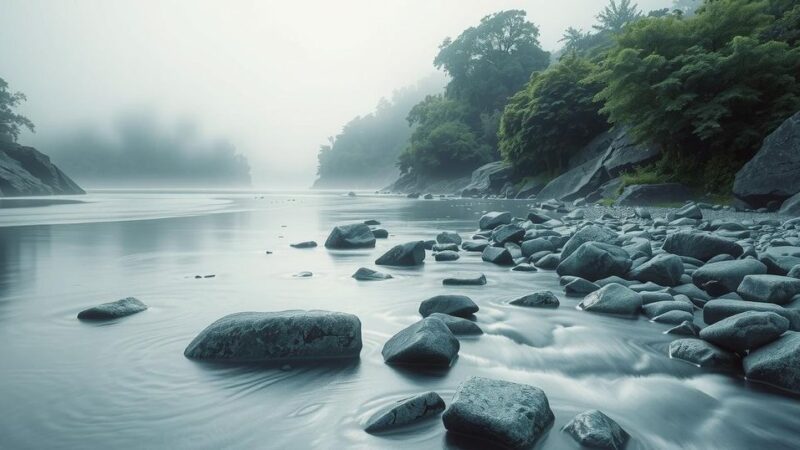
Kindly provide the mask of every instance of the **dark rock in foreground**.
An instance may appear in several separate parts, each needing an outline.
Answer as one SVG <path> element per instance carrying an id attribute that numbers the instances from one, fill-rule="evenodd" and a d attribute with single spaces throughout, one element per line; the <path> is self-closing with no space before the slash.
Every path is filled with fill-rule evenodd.
<path id="1" fill-rule="evenodd" d="M 101 304 L 91 308 L 81 311 L 77 317 L 82 320 L 108 320 L 128 316 L 145 310 L 149 307 L 134 297 L 129 297 L 112 302 Z"/>
<path id="2" fill-rule="evenodd" d="M 532 446 L 554 422 L 554 416 L 545 393 L 540 389 L 532 386 L 479 377 L 471 377 L 459 386 L 450 405 L 443 415 L 443 422 L 446 429 L 451 432 L 467 435 L 513 448 L 526 448 Z"/>
<path id="3" fill-rule="evenodd" d="M 699 336 L 703 339 L 725 349 L 743 354 L 748 350 L 754 350 L 779 338 L 789 327 L 789 320 L 773 312 L 761 312 L 749 311 L 726 318 L 707 327 L 700 331 Z"/>
<path id="4" fill-rule="evenodd" d="M 744 358 L 743 365 L 746 376 L 748 380 L 761 382 L 796 392 L 800 392 L 800 333 L 794 332 L 788 332 L 779 339 L 751 353 Z"/>
<path id="5" fill-rule="evenodd" d="M 425 258 L 425 251 L 424 242 L 420 241 L 415 241 L 395 246 L 375 261 L 375 265 L 404 266 L 414 266 L 422 264 Z"/>
<path id="6" fill-rule="evenodd" d="M 0 197 L 25 196 L 86 194 L 79 186 L 51 162 L 48 156 L 31 147 L 25 147 L 12 142 L 5 142 L 0 135 Z"/>
<path id="7" fill-rule="evenodd" d="M 687 338 L 673 341 L 669 347 L 669 357 L 679 359 L 704 368 L 725 369 L 730 369 L 738 367 L 740 361 L 738 357 L 734 354 L 705 341 L 698 339 Z"/>
<path id="8" fill-rule="evenodd" d="M 468 317 L 477 312 L 479 308 L 469 297 L 462 295 L 449 295 L 438 295 L 430 298 L 422 302 L 419 307 L 419 312 L 424 318 L 436 312 L 461 317 Z"/>
<path id="9" fill-rule="evenodd" d="M 342 225 L 334 227 L 327 239 L 325 243 L 325 247 L 331 249 L 346 249 L 369 248 L 375 248 L 376 238 L 369 226 L 363 223 L 355 223 L 357 224 Z"/>
<path id="10" fill-rule="evenodd" d="M 449 367 L 458 353 L 460 346 L 459 342 L 444 322 L 436 318 L 427 317 L 402 330 L 387 341 L 382 350 L 382 354 L 386 363 L 392 364 Z"/>
<path id="11" fill-rule="evenodd" d="M 557 308 L 560 304 L 558 298 L 550 291 L 542 291 L 536 292 L 515 299 L 510 302 L 511 305 L 526 307 Z"/>
<path id="12" fill-rule="evenodd" d="M 214 322 L 201 332 L 187 347 L 184 352 L 185 356 L 192 359 L 227 362 L 246 362 L 358 358 L 362 347 L 361 332 L 361 322 L 355 315 L 337 312 L 314 310 L 309 311 L 297 310 L 276 312 L 245 312 L 228 315 Z"/>
<path id="13" fill-rule="evenodd" d="M 623 449 L 630 435 L 613 420 L 599 410 L 588 410 L 577 415 L 561 429 L 569 434 L 581 445 L 586 447 L 618 450 Z"/>
<path id="14" fill-rule="evenodd" d="M 698 287 L 702 288 L 711 282 L 717 283 L 716 292 L 720 295 L 730 292 L 735 292 L 745 276 L 755 274 L 766 274 L 767 268 L 764 264 L 754 259 L 744 259 L 740 260 L 723 261 L 705 264 L 696 270 L 692 275 L 693 283 Z"/>
<path id="15" fill-rule="evenodd" d="M 360 267 L 351 277 L 360 281 L 376 281 L 392 279 L 392 275 L 380 272 L 368 268 Z"/>
<path id="16" fill-rule="evenodd" d="M 369 419 L 365 428 L 365 432 L 372 433 L 389 431 L 404 426 L 426 419 L 430 418 L 444 411 L 445 407 L 445 402 L 436 392 L 428 392 L 413 397 L 401 400 L 394 404 L 378 412 Z"/>

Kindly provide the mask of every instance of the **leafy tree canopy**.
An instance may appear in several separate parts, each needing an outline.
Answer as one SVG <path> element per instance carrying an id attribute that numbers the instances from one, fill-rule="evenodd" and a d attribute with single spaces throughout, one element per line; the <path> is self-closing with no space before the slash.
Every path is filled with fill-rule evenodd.
<path id="1" fill-rule="evenodd" d="M 32 132 L 34 131 L 34 124 L 27 118 L 22 115 L 15 112 L 16 107 L 26 99 L 25 95 L 19 92 L 12 92 L 8 90 L 8 84 L 4 79 L 0 78 L 0 138 L 5 135 L 10 137 L 16 141 L 22 128 L 26 128 Z"/>

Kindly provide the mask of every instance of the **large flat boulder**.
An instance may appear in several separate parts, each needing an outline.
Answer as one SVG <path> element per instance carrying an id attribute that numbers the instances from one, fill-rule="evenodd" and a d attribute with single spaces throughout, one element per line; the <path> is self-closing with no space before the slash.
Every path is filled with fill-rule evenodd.
<path id="1" fill-rule="evenodd" d="M 746 275 L 767 274 L 767 266 L 755 259 L 743 259 L 741 260 L 733 260 L 708 263 L 700 267 L 692 273 L 692 281 L 698 287 L 710 292 L 716 296 L 736 291 Z"/>
<path id="2" fill-rule="evenodd" d="M 658 184 L 638 185 L 630 185 L 625 187 L 622 193 L 617 199 L 615 204 L 619 206 L 651 206 L 685 202 L 693 198 L 691 191 L 683 185 L 678 183 L 662 183 Z"/>
<path id="3" fill-rule="evenodd" d="M 545 393 L 540 389 L 533 386 L 480 377 L 471 377 L 459 386 L 450 405 L 443 415 L 444 426 L 448 431 L 469 436 L 491 442 L 510 448 L 527 448 L 532 446 L 554 422 L 554 416 Z"/>
<path id="4" fill-rule="evenodd" d="M 753 206 L 764 206 L 770 201 L 775 200 L 782 201 L 800 192 L 800 111 L 787 120 L 765 139 L 760 150 L 736 175 L 733 188 L 733 195 Z"/>
<path id="5" fill-rule="evenodd" d="M 0 197 L 51 195 L 72 195 L 85 193 L 79 186 L 50 161 L 48 156 L 31 147 L 25 147 L 15 143 L 0 140 Z"/>
<path id="6" fill-rule="evenodd" d="M 756 381 L 765 383 L 795 392 L 800 392 L 800 333 L 790 332 L 785 334 L 779 339 L 749 354 L 743 361 L 744 372 L 748 380 Z"/>
<path id="7" fill-rule="evenodd" d="M 266 362 L 290 360 L 345 359 L 358 358 L 362 347 L 361 330 L 361 321 L 354 315 L 339 312 L 290 310 L 278 312 L 244 312 L 228 315 L 214 322 L 201 332 L 185 349 L 184 355 L 191 359 L 226 362 Z"/>
<path id="8" fill-rule="evenodd" d="M 490 193 L 495 194 L 499 193 L 503 186 L 511 180 L 513 168 L 510 163 L 503 161 L 497 161 L 483 165 L 472 172 L 470 183 L 461 190 L 463 196 L 468 196 L 486 194 Z"/>
<path id="9" fill-rule="evenodd" d="M 396 245 L 375 261 L 375 265 L 400 266 L 414 266 L 422 264 L 425 258 L 425 247 L 423 241 L 414 241 L 403 244 Z"/>
<path id="10" fill-rule="evenodd" d="M 740 256 L 744 251 L 740 245 L 728 239 L 705 232 L 682 231 L 668 235 L 662 247 L 664 251 L 681 256 L 688 256 L 703 261 L 707 261 L 715 256 L 722 254 L 726 254 L 736 257 Z"/>
<path id="11" fill-rule="evenodd" d="M 341 225 L 333 228 L 325 243 L 325 247 L 329 249 L 347 249 L 370 248 L 375 247 L 376 240 L 375 236 L 369 226 L 363 223 L 357 223 L 355 224 Z"/>

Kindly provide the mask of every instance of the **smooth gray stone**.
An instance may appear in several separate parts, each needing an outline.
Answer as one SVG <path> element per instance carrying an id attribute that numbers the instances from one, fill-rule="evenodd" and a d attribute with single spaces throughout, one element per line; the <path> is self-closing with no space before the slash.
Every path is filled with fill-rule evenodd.
<path id="1" fill-rule="evenodd" d="M 679 335 L 697 337 L 701 329 L 691 321 L 687 320 L 676 326 L 666 331 L 665 334 L 672 334 Z"/>
<path id="2" fill-rule="evenodd" d="M 459 342 L 444 322 L 436 318 L 426 317 L 397 333 L 385 343 L 382 352 L 385 362 L 389 364 L 449 367 L 458 353 L 460 347 Z"/>
<path id="3" fill-rule="evenodd" d="M 776 304 L 729 299 L 716 299 L 708 302 L 703 308 L 703 318 L 705 323 L 712 324 L 731 316 L 748 311 L 769 312 L 773 312 L 786 318 L 790 323 L 790 330 L 800 331 L 800 311 L 786 308 Z"/>
<path id="4" fill-rule="evenodd" d="M 519 226 L 514 224 L 505 224 L 507 225 L 502 225 L 494 229 L 491 236 L 492 240 L 501 245 L 510 242 L 518 243 L 521 242 L 525 235 L 525 230 Z"/>
<path id="5" fill-rule="evenodd" d="M 443 231 L 438 234 L 436 238 L 436 242 L 440 244 L 450 244 L 461 245 L 463 241 L 461 237 L 458 233 L 454 232 L 447 231 Z"/>
<path id="6" fill-rule="evenodd" d="M 445 402 L 436 392 L 428 392 L 412 397 L 401 400 L 383 409 L 375 414 L 368 420 L 365 431 L 369 433 L 375 433 L 388 431 L 424 420 L 437 415 L 445 410 Z"/>
<path id="7" fill-rule="evenodd" d="M 457 277 L 448 277 L 443 280 L 443 285 L 450 285 L 473 286 L 481 286 L 487 284 L 487 280 L 484 274 L 480 273 L 469 275 L 470 274 L 461 275 Z"/>
<path id="8" fill-rule="evenodd" d="M 566 243 L 562 251 L 562 258 L 565 259 L 568 257 L 582 245 L 588 242 L 597 242 L 609 244 L 616 244 L 618 239 L 618 234 L 608 228 L 596 225 L 589 225 L 577 231 Z"/>
<path id="9" fill-rule="evenodd" d="M 680 311 L 684 311 L 689 313 L 693 313 L 693 306 L 683 302 L 671 300 L 673 301 L 661 301 L 644 305 L 642 307 L 642 311 L 644 315 L 651 319 L 657 316 L 659 316 L 667 312 L 676 310 Z"/>
<path id="10" fill-rule="evenodd" d="M 672 310 L 659 315 L 652 318 L 652 322 L 659 323 L 674 325 L 677 325 L 687 321 L 692 321 L 694 317 L 692 313 L 680 310 Z"/>
<path id="11" fill-rule="evenodd" d="M 309 271 L 302 271 L 292 275 L 293 277 L 300 278 L 308 278 L 313 276 L 313 273 Z"/>
<path id="12" fill-rule="evenodd" d="M 607 285 L 596 291 L 588 295 L 579 303 L 578 307 L 585 311 L 599 313 L 632 316 L 638 314 L 642 306 L 641 296 L 634 291 L 624 286 L 612 283 Z"/>
<path id="13" fill-rule="evenodd" d="M 129 297 L 112 302 L 104 303 L 84 310 L 78 313 L 77 318 L 83 320 L 106 320 L 119 318 L 134 314 L 148 309 L 148 306 L 139 300 L 133 297 Z"/>
<path id="14" fill-rule="evenodd" d="M 375 265 L 402 266 L 414 266 L 422 264 L 425 258 L 425 251 L 424 242 L 420 241 L 416 241 L 398 245 L 391 249 L 375 261 Z"/>
<path id="15" fill-rule="evenodd" d="M 469 297 L 462 295 L 443 294 L 435 296 L 425 300 L 419 305 L 419 313 L 425 317 L 437 312 L 454 316 L 463 317 L 469 317 L 474 313 L 478 312 L 479 308 Z"/>
<path id="16" fill-rule="evenodd" d="M 370 248 L 375 247 L 376 240 L 375 236 L 369 226 L 363 223 L 341 225 L 333 228 L 325 243 L 325 247 L 329 249 L 347 249 Z"/>
<path id="17" fill-rule="evenodd" d="M 303 241 L 305 242 L 294 243 L 290 244 L 291 247 L 299 249 L 304 249 L 313 248 L 317 247 L 317 243 L 314 241 Z"/>
<path id="18" fill-rule="evenodd" d="M 788 332 L 779 339 L 752 352 L 744 358 L 743 365 L 745 375 L 748 380 L 766 383 L 777 387 L 796 392 L 800 392 L 800 333 L 794 332 Z"/>
<path id="19" fill-rule="evenodd" d="M 491 230 L 500 225 L 508 224 L 512 221 L 512 216 L 510 212 L 489 212 L 481 217 L 479 221 L 479 228 L 482 230 Z"/>
<path id="20" fill-rule="evenodd" d="M 617 450 L 623 449 L 629 438 L 629 434 L 623 429 L 613 420 L 599 410 L 588 410 L 577 415 L 561 429 L 571 435 L 581 446 L 595 448 Z"/>
<path id="21" fill-rule="evenodd" d="M 392 275 L 376 271 L 365 267 L 360 267 L 351 277 L 360 281 L 376 281 L 392 279 Z"/>
<path id="22" fill-rule="evenodd" d="M 643 282 L 651 282 L 665 286 L 675 286 L 680 284 L 680 279 L 684 272 L 684 266 L 682 260 L 678 256 L 666 253 L 657 255 L 643 264 L 631 270 L 626 277 Z"/>
<path id="23" fill-rule="evenodd" d="M 789 329 L 789 320 L 773 312 L 763 312 L 749 311 L 731 316 L 706 327 L 698 334 L 701 338 L 722 348 L 742 354 L 749 350 L 754 350 L 777 339 Z"/>
<path id="24" fill-rule="evenodd" d="M 783 305 L 791 302 L 794 296 L 800 293 L 800 279 L 776 275 L 746 275 L 736 291 L 744 300 L 771 303 Z"/>
<path id="25" fill-rule="evenodd" d="M 459 250 L 459 246 L 455 244 L 451 243 L 447 243 L 443 244 L 435 244 L 430 248 L 434 252 L 440 252 L 449 251 L 456 252 L 456 254 Z"/>
<path id="26" fill-rule="evenodd" d="M 492 442 L 511 448 L 527 448 L 533 445 L 553 423 L 555 418 L 545 394 L 541 389 L 532 386 L 481 377 L 471 377 L 459 386 L 451 403 L 443 415 L 444 426 L 450 432 L 466 435 Z"/>
<path id="27" fill-rule="evenodd" d="M 579 277 L 573 277 L 574 279 L 565 284 L 564 288 L 566 295 L 575 297 L 579 297 L 587 295 L 600 289 L 600 286 L 596 285 L 596 284 Z"/>
<path id="28" fill-rule="evenodd" d="M 626 280 L 618 276 L 611 276 L 595 281 L 595 284 L 602 287 L 609 284 L 614 283 L 629 287 L 638 283 L 635 281 Z"/>
<path id="29" fill-rule="evenodd" d="M 620 206 L 656 206 L 666 204 L 683 202 L 689 200 L 693 197 L 691 191 L 683 185 L 678 183 L 660 183 L 662 184 L 642 185 L 631 185 L 626 187 L 616 200 L 615 205 Z M 648 212 L 646 216 L 638 216 L 644 218 L 651 218 Z"/>
<path id="30" fill-rule="evenodd" d="M 442 251 L 434 254 L 434 259 L 438 262 L 447 262 L 459 260 L 460 256 L 457 252 L 449 250 L 445 250 L 447 251 Z"/>
<path id="31" fill-rule="evenodd" d="M 556 254 L 550 254 L 544 256 L 539 259 L 534 263 L 535 267 L 545 270 L 552 270 L 556 269 L 559 264 L 561 260 L 560 255 Z"/>
<path id="32" fill-rule="evenodd" d="M 385 229 L 380 228 L 376 229 L 372 229 L 371 231 L 373 235 L 376 239 L 384 239 L 388 238 L 389 234 L 389 232 Z"/>
<path id="33" fill-rule="evenodd" d="M 740 256 L 744 250 L 738 244 L 727 239 L 704 232 L 694 232 L 682 231 L 674 233 L 668 235 L 662 247 L 666 252 L 682 256 L 688 256 L 702 261 L 706 261 L 720 254 L 729 254 L 735 257 Z"/>
<path id="34" fill-rule="evenodd" d="M 659 302 L 672 301 L 674 300 L 674 297 L 670 294 L 666 292 L 642 291 L 640 294 L 642 298 L 642 304 L 647 305 Z"/>
<path id="35" fill-rule="evenodd" d="M 560 304 L 558 298 L 550 291 L 540 291 L 516 298 L 509 303 L 512 305 L 526 307 L 557 308 Z"/>
<path id="36" fill-rule="evenodd" d="M 362 347 L 361 332 L 361 322 L 355 315 L 337 312 L 314 310 L 290 310 L 278 312 L 245 312 L 228 315 L 214 322 L 201 332 L 185 349 L 184 355 L 191 359 L 234 362 L 280 361 L 287 360 L 348 359 L 358 358 Z"/>
<path id="37" fill-rule="evenodd" d="M 522 263 L 524 264 L 519 264 L 515 266 L 511 269 L 512 271 L 523 272 L 535 272 L 539 271 L 533 266 L 534 265 Z"/>
<path id="38" fill-rule="evenodd" d="M 553 252 L 556 250 L 554 245 L 549 241 L 543 238 L 536 238 L 530 240 L 524 241 L 521 245 L 521 249 L 523 256 L 528 257 L 536 253 L 543 251 Z"/>
<path id="39" fill-rule="evenodd" d="M 740 361 L 737 355 L 727 351 L 700 339 L 688 338 L 673 341 L 669 347 L 669 357 L 679 359 L 704 368 L 725 369 L 733 369 L 739 367 Z"/>
<path id="40" fill-rule="evenodd" d="M 699 303 L 703 304 L 712 298 L 704 291 L 699 288 L 693 284 L 681 284 L 681 285 L 671 288 L 672 292 L 677 295 L 684 295 L 692 299 L 695 303 Z"/>
<path id="41" fill-rule="evenodd" d="M 736 291 L 745 276 L 755 274 L 766 274 L 768 268 L 762 263 L 753 259 L 745 259 L 741 260 L 736 260 L 708 263 L 696 270 L 692 275 L 692 280 L 695 285 L 702 288 L 712 281 L 719 284 L 713 293 L 719 295 Z"/>
<path id="42" fill-rule="evenodd" d="M 461 248 L 465 251 L 472 252 L 483 252 L 485 248 L 489 246 L 489 241 L 465 241 L 461 244 Z"/>
<path id="43" fill-rule="evenodd" d="M 764 254 L 758 260 L 767 266 L 767 274 L 786 276 L 791 269 L 800 263 L 800 257 L 784 255 L 785 256 L 773 256 L 768 254 Z"/>
<path id="44" fill-rule="evenodd" d="M 463 318 L 441 313 L 433 313 L 428 317 L 437 318 L 443 321 L 454 335 L 478 335 L 483 334 L 482 329 L 474 322 Z"/>
<path id="45" fill-rule="evenodd" d="M 685 205 L 677 210 L 669 214 L 667 218 L 669 220 L 673 220 L 677 219 L 686 218 L 697 220 L 702 220 L 703 216 L 702 211 L 695 203 L 690 203 Z"/>
<path id="46" fill-rule="evenodd" d="M 628 254 L 621 248 L 613 245 L 596 242 L 588 242 L 583 244 L 567 258 L 562 260 L 555 271 L 561 276 L 568 275 L 577 276 L 590 281 L 594 281 L 612 276 L 622 276 L 626 275 L 632 264 Z"/>
<path id="47" fill-rule="evenodd" d="M 373 219 L 369 219 L 362 222 L 366 225 L 371 226 L 376 226 L 381 224 L 381 222 L 377 220 Z"/>
<path id="48" fill-rule="evenodd" d="M 503 248 L 489 246 L 484 249 L 482 255 L 482 260 L 488 262 L 493 263 L 499 265 L 507 266 L 514 265 L 514 260 L 511 254 L 507 249 Z"/>

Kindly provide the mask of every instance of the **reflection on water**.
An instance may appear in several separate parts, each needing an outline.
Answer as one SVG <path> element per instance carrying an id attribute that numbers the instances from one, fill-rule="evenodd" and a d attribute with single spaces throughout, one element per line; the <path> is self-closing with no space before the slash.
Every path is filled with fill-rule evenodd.
<path id="1" fill-rule="evenodd" d="M 81 220 L 63 220 L 72 213 L 61 209 L 47 217 L 23 208 L 6 211 L 0 223 L 28 223 L 37 217 L 49 225 L 0 227 L 0 289 L 0 448 L 470 448 L 471 443 L 447 435 L 438 420 L 385 436 L 372 436 L 361 431 L 366 419 L 378 409 L 402 397 L 433 389 L 449 402 L 457 385 L 471 374 L 533 384 L 546 390 L 557 419 L 541 448 L 575 448 L 573 442 L 558 430 L 575 414 L 589 408 L 601 408 L 634 436 L 628 448 L 763 448 L 766 441 L 771 449 L 795 447 L 800 433 L 800 404 L 798 400 L 724 374 L 710 372 L 667 358 L 665 349 L 672 338 L 662 334 L 667 326 L 589 314 L 575 310 L 578 299 L 559 296 L 562 306 L 554 310 L 521 309 L 507 304 L 514 297 L 540 288 L 562 292 L 553 273 L 522 273 L 483 264 L 478 255 L 464 255 L 457 262 L 437 263 L 430 259 L 421 269 L 391 270 L 394 280 L 360 284 L 349 277 L 359 266 L 372 266 L 374 259 L 396 242 L 433 238 L 438 230 L 456 230 L 468 238 L 481 211 L 500 208 L 524 212 L 525 202 L 492 203 L 472 200 L 435 200 L 296 194 L 253 195 L 249 194 L 146 194 L 147 208 L 141 194 L 108 193 L 86 197 L 87 205 L 60 205 L 51 208 L 75 208 Z M 278 368 L 200 364 L 183 358 L 183 348 L 207 324 L 230 312 L 294 309 L 334 309 L 357 314 L 362 320 L 364 346 L 360 361 L 351 364 Z M 388 367 L 379 352 L 389 336 L 418 319 L 417 306 L 426 297 L 447 292 L 469 294 L 481 307 L 476 319 L 487 334 L 462 340 L 459 358 L 449 371 L 419 372 Z M 288 243 L 312 239 L 322 243 L 333 223 L 377 218 L 392 235 L 373 250 L 329 252 L 322 247 L 298 251 Z M 84 307 L 133 295 L 151 306 L 146 312 L 107 324 L 87 324 L 74 317 Z M 443 287 L 440 280 L 457 271 L 487 273 L 488 285 L 478 287 Z M 114 220 L 104 220 L 96 203 L 114 205 Z M 295 278 L 290 275 L 305 270 L 313 272 L 312 278 Z M 194 279 L 197 274 L 215 274 L 214 278 Z M 136 220 L 150 217 L 162 213 L 170 218 Z"/>

